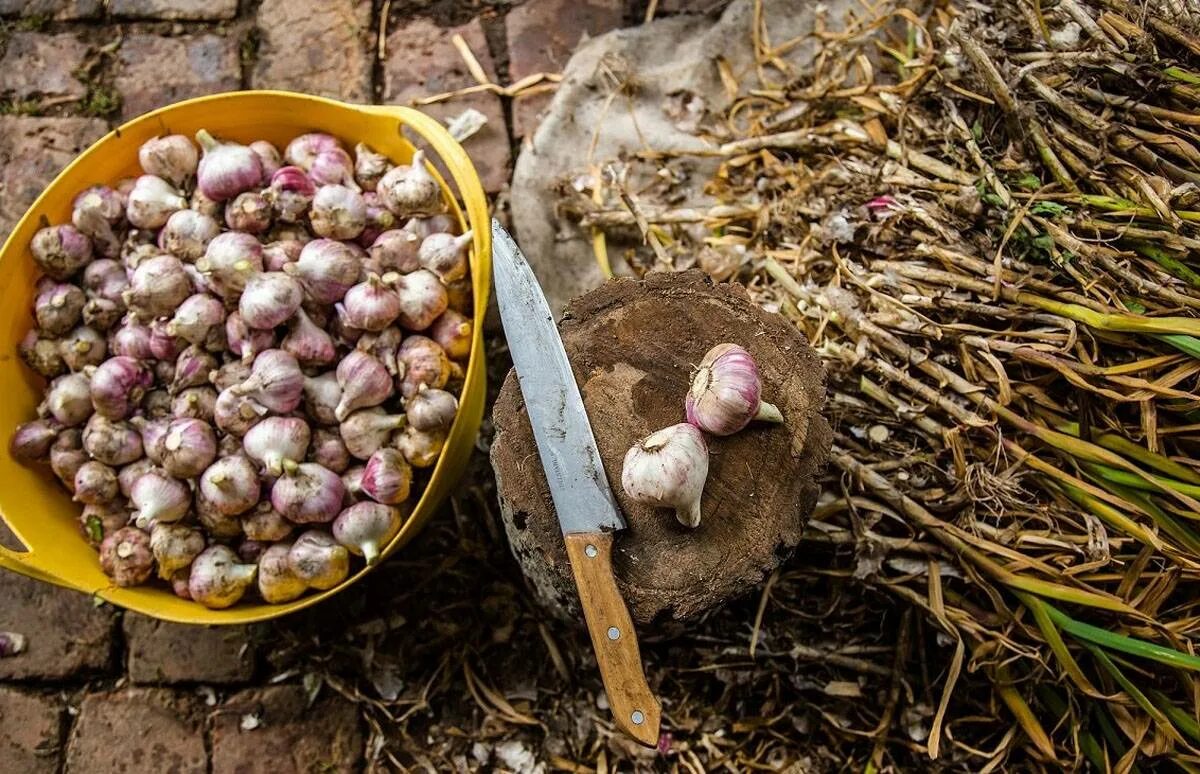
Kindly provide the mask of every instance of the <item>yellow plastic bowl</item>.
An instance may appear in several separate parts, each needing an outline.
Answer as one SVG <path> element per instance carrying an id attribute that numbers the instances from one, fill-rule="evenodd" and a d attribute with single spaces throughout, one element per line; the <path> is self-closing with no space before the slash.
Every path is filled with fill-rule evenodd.
<path id="1" fill-rule="evenodd" d="M 266 139 L 281 148 L 296 135 L 316 130 L 337 136 L 350 147 L 361 141 L 398 163 L 408 161 L 415 149 L 402 132 L 403 128 L 423 139 L 441 159 L 458 193 L 442 182 L 462 227 L 475 229 L 470 263 L 473 285 L 473 341 L 458 415 L 429 484 L 399 534 L 382 552 L 384 559 L 412 540 L 455 485 L 471 453 L 485 404 L 485 369 L 481 330 L 490 288 L 490 228 L 486 201 L 478 176 L 465 152 L 438 122 L 416 110 L 400 107 L 351 105 L 316 97 L 277 91 L 248 91 L 197 98 L 143 115 L 101 138 L 63 170 L 19 221 L 0 252 L 0 378 L 6 386 L 0 406 L 0 430 L 4 435 L 0 464 L 0 515 L 28 550 L 23 552 L 0 548 L 0 567 L 97 596 L 112 603 L 162 620 L 198 624 L 236 624 L 275 618 L 327 599 L 367 574 L 364 568 L 335 588 L 282 605 L 244 602 L 225 610 L 213 610 L 177 597 L 161 584 L 130 588 L 115 587 L 100 569 L 96 551 L 82 538 L 78 524 L 80 510 L 48 470 L 21 466 L 8 453 L 8 438 L 19 423 L 32 419 L 44 389 L 43 380 L 25 367 L 17 355 L 18 342 L 32 326 L 31 308 L 37 271 L 27 248 L 31 238 L 44 225 L 70 222 L 73 196 L 82 189 L 140 174 L 136 150 L 153 136 L 175 133 L 191 136 L 202 127 L 217 136 L 244 142 Z"/>

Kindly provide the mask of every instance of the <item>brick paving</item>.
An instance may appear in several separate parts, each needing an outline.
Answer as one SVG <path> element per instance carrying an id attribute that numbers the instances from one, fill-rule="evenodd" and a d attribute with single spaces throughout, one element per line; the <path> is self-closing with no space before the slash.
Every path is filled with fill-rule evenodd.
<path id="1" fill-rule="evenodd" d="M 378 0 L 0 0 L 0 239 L 54 175 L 92 141 L 128 118 L 187 97 L 242 88 L 292 89 L 353 101 L 408 105 L 428 96 L 478 85 L 455 44 L 456 35 L 470 49 L 488 80 L 503 85 L 535 72 L 558 72 L 580 38 L 641 20 L 645 0 L 537 0 L 464 4 L 392 3 L 389 19 L 381 20 Z M 0 660 L 0 757 L 5 772 L 289 772 L 361 770 L 371 758 L 370 730 L 353 702 L 298 664 L 319 664 L 347 643 L 373 642 L 378 626 L 347 630 L 347 620 L 363 620 L 366 594 L 387 595 L 387 582 L 363 583 L 334 602 L 278 624 L 254 627 L 195 628 L 163 623 L 100 604 L 87 596 L 0 572 L 0 629 L 25 635 L 26 652 Z M 548 96 L 516 100 L 481 91 L 421 108 L 445 122 L 472 107 L 489 119 L 484 129 L 465 141 L 489 193 L 504 194 L 519 138 L 533 131 Z M 367 680 L 382 694 L 403 689 L 376 658 L 365 660 L 352 679 Z M 722 0 L 663 0 L 659 12 L 710 10 Z M 421 739 L 407 740 L 419 754 Z"/>

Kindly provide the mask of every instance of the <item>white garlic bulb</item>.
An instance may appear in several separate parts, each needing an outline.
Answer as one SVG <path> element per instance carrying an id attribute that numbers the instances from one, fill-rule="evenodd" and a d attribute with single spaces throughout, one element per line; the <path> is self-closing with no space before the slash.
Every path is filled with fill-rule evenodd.
<path id="1" fill-rule="evenodd" d="M 698 526 L 701 519 L 700 503 L 707 476 L 709 463 L 707 446 L 701 432 L 692 424 L 680 423 L 656 432 L 642 439 L 626 453 L 622 473 L 622 485 L 625 493 L 635 501 L 660 507 L 673 508 L 680 523 L 690 527 Z"/>

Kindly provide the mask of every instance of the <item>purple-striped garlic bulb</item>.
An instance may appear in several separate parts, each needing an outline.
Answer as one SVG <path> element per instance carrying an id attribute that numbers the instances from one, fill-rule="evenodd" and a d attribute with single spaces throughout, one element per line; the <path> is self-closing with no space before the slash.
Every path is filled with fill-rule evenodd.
<path id="1" fill-rule="evenodd" d="M 758 369 L 753 357 L 741 346 L 724 342 L 711 348 L 702 359 L 693 377 L 691 386 L 685 399 L 685 409 L 688 422 L 713 435 L 724 436 L 738 432 L 753 420 L 780 423 L 784 419 L 775 405 L 761 400 L 762 387 Z"/>

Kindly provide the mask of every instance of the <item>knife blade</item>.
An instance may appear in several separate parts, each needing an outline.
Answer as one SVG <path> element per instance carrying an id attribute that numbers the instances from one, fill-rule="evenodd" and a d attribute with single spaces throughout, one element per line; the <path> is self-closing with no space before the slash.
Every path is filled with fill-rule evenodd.
<path id="1" fill-rule="evenodd" d="M 500 314 L 537 447 L 549 486 L 599 667 L 616 725 L 632 737 L 651 747 L 658 743 L 661 710 L 646 681 L 632 620 L 617 587 L 611 563 L 613 532 L 627 526 L 608 484 L 588 417 L 552 314 L 541 289 L 522 252 L 504 228 L 492 220 L 494 283 Z"/>

